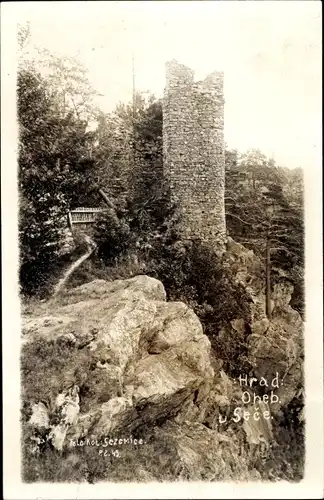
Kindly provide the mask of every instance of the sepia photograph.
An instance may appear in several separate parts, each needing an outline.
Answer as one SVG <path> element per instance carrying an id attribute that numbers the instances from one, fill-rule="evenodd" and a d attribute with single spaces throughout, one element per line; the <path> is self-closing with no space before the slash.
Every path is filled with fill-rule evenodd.
<path id="1" fill-rule="evenodd" d="M 47 2 L 2 3 L 2 153 L 4 306 L 5 462 L 16 461 L 16 470 L 7 462 L 8 500 L 41 498 L 131 498 L 134 490 L 138 498 L 204 498 L 218 498 L 221 483 L 229 484 L 231 496 L 243 499 L 244 484 L 255 486 L 258 498 L 275 498 L 302 497 L 303 490 L 320 499 L 323 492 L 322 250 L 321 197 L 321 3 L 316 1 L 221 1 Z"/>

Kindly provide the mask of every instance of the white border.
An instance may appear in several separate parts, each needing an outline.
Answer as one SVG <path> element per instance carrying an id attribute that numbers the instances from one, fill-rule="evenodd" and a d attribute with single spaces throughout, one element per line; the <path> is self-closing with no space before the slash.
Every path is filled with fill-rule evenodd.
<path id="1" fill-rule="evenodd" d="M 5 500 L 52 499 L 162 498 L 323 498 L 323 369 L 322 242 L 322 170 L 321 123 L 316 131 L 317 157 L 316 167 L 305 171 L 306 231 L 306 302 L 307 306 L 306 331 L 306 468 L 305 479 L 298 484 L 282 483 L 178 483 L 122 484 L 100 483 L 95 485 L 83 484 L 22 484 L 20 478 L 20 448 L 19 397 L 20 384 L 19 363 L 20 321 L 17 272 L 18 252 L 17 219 L 18 196 L 16 183 L 17 137 L 16 108 L 16 25 L 18 12 L 22 5 L 16 2 L 1 4 L 1 106 L 2 232 L 3 372 L 3 390 L 4 412 L 3 426 L 4 446 L 4 496 Z M 78 1 L 74 3 L 76 10 Z"/>

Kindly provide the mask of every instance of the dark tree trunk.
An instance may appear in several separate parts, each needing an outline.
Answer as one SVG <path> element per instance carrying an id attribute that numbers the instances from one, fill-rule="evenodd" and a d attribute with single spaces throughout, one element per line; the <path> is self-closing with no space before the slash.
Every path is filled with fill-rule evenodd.
<path id="1" fill-rule="evenodd" d="M 266 314 L 269 320 L 270 318 L 271 320 L 271 264 L 270 243 L 270 239 L 268 235 L 267 234 L 266 245 L 266 254 L 265 258 L 266 266 Z"/>
<path id="2" fill-rule="evenodd" d="M 108 197 L 103 191 L 102 189 L 98 189 L 99 193 L 105 202 L 111 209 L 116 210 L 116 208 L 113 203 L 112 203 Z"/>

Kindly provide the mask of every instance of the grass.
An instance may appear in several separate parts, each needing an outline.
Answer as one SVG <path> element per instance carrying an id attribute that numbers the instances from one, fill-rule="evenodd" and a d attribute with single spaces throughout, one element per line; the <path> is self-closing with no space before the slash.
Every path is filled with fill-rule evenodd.
<path id="1" fill-rule="evenodd" d="M 68 289 L 70 289 L 92 281 L 96 279 L 103 279 L 109 281 L 113 281 L 119 279 L 127 279 L 138 275 L 145 274 L 146 266 L 144 262 L 138 262 L 133 256 L 127 256 L 115 262 L 108 266 L 103 263 L 95 254 L 94 256 L 85 261 L 71 276 L 66 284 Z"/>

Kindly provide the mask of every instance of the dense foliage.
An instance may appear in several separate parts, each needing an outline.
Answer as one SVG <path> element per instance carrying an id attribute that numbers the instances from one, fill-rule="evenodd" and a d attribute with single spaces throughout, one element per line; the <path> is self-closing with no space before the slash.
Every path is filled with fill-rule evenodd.
<path id="1" fill-rule="evenodd" d="M 19 224 L 20 238 L 20 278 L 23 292 L 34 293 L 44 287 L 55 264 L 62 231 L 65 227 L 67 210 L 85 202 L 88 198 L 93 162 L 89 156 L 89 147 L 93 140 L 93 134 L 87 132 L 84 121 L 77 119 L 71 111 L 63 115 L 56 109 L 56 104 L 45 79 L 32 68 L 26 68 L 19 71 L 17 85 L 18 107 L 18 117 L 20 128 L 19 153 L 19 164 L 20 216 Z"/>
<path id="2" fill-rule="evenodd" d="M 289 170 L 276 166 L 273 160 L 269 159 L 258 150 L 251 150 L 240 156 L 236 150 L 226 152 L 226 195 L 225 202 L 228 233 L 235 239 L 254 251 L 257 255 L 263 259 L 270 275 L 272 285 L 283 277 L 290 279 L 295 286 L 294 305 L 303 315 L 304 307 L 303 284 L 304 254 L 303 178 L 300 170 Z"/>

